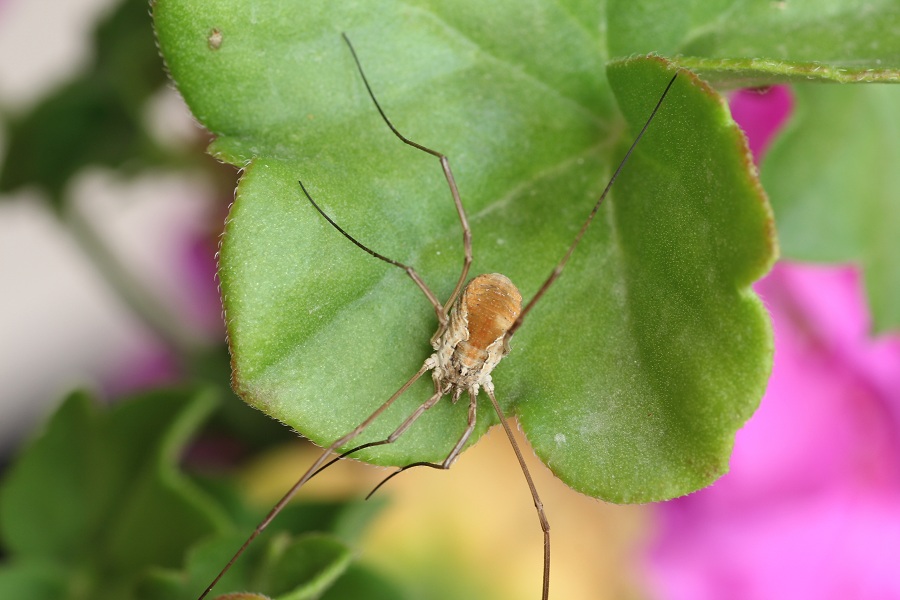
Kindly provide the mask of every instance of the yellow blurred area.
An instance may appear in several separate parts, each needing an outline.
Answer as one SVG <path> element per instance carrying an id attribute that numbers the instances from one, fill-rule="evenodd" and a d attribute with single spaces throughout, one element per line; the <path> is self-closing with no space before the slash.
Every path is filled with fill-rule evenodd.
<path id="1" fill-rule="evenodd" d="M 413 469 L 393 479 L 379 493 L 391 500 L 387 509 L 379 515 L 363 539 L 361 559 L 409 587 L 415 600 L 445 600 L 459 598 L 490 600 L 540 599 L 543 537 L 528 488 L 504 432 L 497 426 L 477 444 L 465 452 L 451 470 Z M 536 483 L 551 525 L 551 598 L 571 600 L 640 599 L 646 596 L 640 585 L 638 556 L 649 528 L 649 512 L 646 507 L 610 505 L 576 493 L 553 476 L 534 455 L 521 433 L 516 434 Z M 309 444 L 295 444 L 276 451 L 251 465 L 243 482 L 252 502 L 271 504 L 281 496 L 320 452 Z M 325 472 L 300 493 L 301 498 L 332 499 L 361 498 L 392 470 L 347 461 Z"/>

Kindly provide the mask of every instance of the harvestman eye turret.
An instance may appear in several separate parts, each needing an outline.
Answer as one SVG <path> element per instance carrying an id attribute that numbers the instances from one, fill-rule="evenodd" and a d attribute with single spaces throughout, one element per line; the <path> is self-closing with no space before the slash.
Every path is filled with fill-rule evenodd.
<path id="1" fill-rule="evenodd" d="M 434 352 L 414 375 L 367 418 L 351 431 L 331 444 L 273 508 L 197 600 L 203 600 L 249 545 L 271 522 L 303 485 L 319 472 L 339 460 L 363 449 L 393 443 L 408 430 L 419 417 L 447 395 L 455 404 L 464 393 L 469 399 L 467 427 L 442 463 L 417 462 L 403 467 L 393 475 L 415 466 L 449 469 L 456 460 L 475 428 L 477 399 L 480 389 L 485 391 L 513 448 L 533 498 L 544 536 L 542 600 L 548 600 L 550 567 L 550 527 L 539 495 L 511 429 L 496 398 L 491 372 L 510 350 L 509 341 L 521 325 L 525 317 L 561 274 L 570 257 L 584 235 L 617 177 L 658 111 L 678 74 L 673 75 L 656 105 L 625 155 L 565 254 L 533 297 L 523 308 L 521 295 L 515 285 L 504 275 L 495 273 L 476 276 L 464 286 L 472 260 L 471 232 L 447 156 L 408 139 L 395 128 L 378 102 L 352 45 L 344 33 L 343 38 L 349 48 L 372 102 L 391 131 L 404 143 L 438 158 L 450 190 L 462 228 L 464 252 L 463 267 L 453 292 L 446 303 L 442 304 L 413 268 L 376 252 L 355 239 L 320 208 L 300 181 L 300 187 L 312 206 L 336 229 L 354 244 L 374 257 L 404 270 L 422 291 L 433 307 L 439 325 L 431 341 Z M 351 448 L 326 463 L 331 456 L 354 440 L 428 370 L 432 376 L 435 391 L 385 439 Z"/>

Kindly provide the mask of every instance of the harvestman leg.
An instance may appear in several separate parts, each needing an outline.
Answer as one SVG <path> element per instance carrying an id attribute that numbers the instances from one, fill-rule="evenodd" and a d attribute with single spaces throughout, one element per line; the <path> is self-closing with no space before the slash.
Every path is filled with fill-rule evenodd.
<path id="1" fill-rule="evenodd" d="M 447 325 L 448 320 L 447 313 L 437 298 L 420 277 L 414 268 L 389 258 L 369 248 L 357 240 L 333 220 L 313 199 L 302 182 L 298 180 L 301 189 L 311 204 L 333 227 L 354 244 L 374 257 L 387 263 L 403 269 L 422 291 L 432 305 L 436 313 L 439 323 L 438 331 L 441 332 Z"/>
<path id="2" fill-rule="evenodd" d="M 428 467 L 436 469 L 447 470 L 455 463 L 465 444 L 473 432 L 476 424 L 477 406 L 477 395 L 470 393 L 470 400 L 467 423 L 467 427 L 447 457 L 440 463 L 435 463 L 424 461 L 407 464 L 388 476 L 372 489 L 366 497 L 367 500 L 389 481 L 401 473 L 415 467 Z M 379 442 L 374 442 L 354 448 L 341 455 L 342 458 L 359 450 L 376 445 L 381 445 L 395 441 L 388 438 Z"/>
<path id="3" fill-rule="evenodd" d="M 670 80 L 653 110 L 616 169 L 573 241 L 562 258 L 531 300 L 527 303 L 505 335 L 505 343 L 508 343 L 510 339 L 522 324 L 526 316 L 562 273 L 568 261 L 589 227 L 610 190 L 638 143 L 644 135 L 663 102 L 678 75 L 677 71 Z"/>
<path id="4" fill-rule="evenodd" d="M 473 432 L 476 424 L 477 403 L 475 394 L 470 394 L 470 402 L 468 414 L 467 427 L 450 453 L 442 463 L 420 462 L 412 463 L 401 468 L 380 482 L 365 498 L 368 499 L 382 486 L 395 476 L 408 469 L 418 466 L 425 466 L 438 469 L 447 470 L 455 463 L 463 447 Z M 360 445 L 345 452 L 318 469 L 313 475 L 344 458 L 363 449 L 394 443 L 424 412 L 432 407 L 446 394 L 446 390 L 436 391 L 434 396 L 418 407 L 416 411 L 412 414 L 389 436 L 385 439 Z"/>
<path id="5" fill-rule="evenodd" d="M 536 487 L 518 444 L 513 437 L 513 433 L 495 396 L 493 385 L 485 385 L 485 390 L 502 425 L 516 456 L 531 493 L 544 536 L 544 548 L 542 598 L 546 600 L 549 595 L 550 555 L 550 526 Z"/>
<path id="6" fill-rule="evenodd" d="M 268 513 L 266 517 L 262 520 L 244 543 L 199 597 L 198 600 L 203 600 L 257 536 L 262 533 L 293 497 L 301 487 L 319 471 L 327 459 L 340 447 L 345 445 L 357 437 L 398 398 L 430 368 L 429 361 L 426 361 L 419 370 L 386 401 L 354 429 L 328 446 L 319 457 Z"/>
<path id="7" fill-rule="evenodd" d="M 372 89 L 353 46 L 346 34 L 342 33 L 343 38 L 349 48 L 368 93 L 376 108 L 384 121 L 397 138 L 406 144 L 429 154 L 439 159 L 444 175 L 449 187 L 463 231 L 463 238 L 464 256 L 463 267 L 453 292 L 441 309 L 441 313 L 438 317 L 440 324 L 437 331 L 432 338 L 432 343 L 440 337 L 447 325 L 447 313 L 461 291 L 473 259 L 471 235 L 471 230 L 447 156 L 442 153 L 411 140 L 400 133 L 387 116 L 377 99 Z M 433 304 L 439 303 L 431 292 L 414 276 L 416 282 Z M 403 265 L 387 260 L 392 264 L 408 269 Z"/>
<path id="8" fill-rule="evenodd" d="M 487 384 L 484 388 L 503 427 L 516 456 L 531 493 L 544 536 L 544 548 L 542 598 L 546 600 L 549 596 L 550 554 L 550 525 L 534 481 L 526 464 L 523 455 L 503 412 L 494 394 L 494 388 L 492 384 Z M 401 468 L 384 479 L 368 494 L 367 499 L 392 478 L 409 469 L 416 467 L 427 467 L 446 470 L 450 468 L 457 459 L 464 445 L 474 430 L 476 419 L 477 396 L 470 392 L 470 402 L 468 422 L 467 428 L 452 451 L 442 463 L 420 462 L 412 463 Z"/>

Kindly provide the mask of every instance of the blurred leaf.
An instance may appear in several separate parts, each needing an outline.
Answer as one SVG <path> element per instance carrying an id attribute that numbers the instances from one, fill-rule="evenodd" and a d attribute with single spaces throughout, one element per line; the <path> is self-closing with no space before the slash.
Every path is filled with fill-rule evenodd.
<path id="1" fill-rule="evenodd" d="M 179 600 L 198 594 L 236 551 L 262 517 L 262 511 L 241 506 L 222 483 L 214 494 L 203 491 L 217 488 L 208 483 L 202 490 L 178 470 L 182 449 L 216 404 L 211 392 L 177 390 L 146 393 L 110 408 L 98 408 L 86 393 L 73 393 L 50 419 L 41 435 L 23 452 L 0 485 L 0 534 L 11 560 L 0 567 L 0 598 L 11 598 Z M 348 540 L 347 526 L 364 527 L 381 504 L 322 502 L 289 505 L 268 533 L 251 546 L 216 588 L 220 591 L 261 588 L 262 593 L 276 590 L 285 600 L 317 597 L 337 579 L 353 559 L 348 546 L 329 531 L 339 531 Z"/>
<path id="2" fill-rule="evenodd" d="M 900 171 L 900 145 L 900 89 L 892 86 L 804 86 L 795 87 L 795 111 L 787 128 L 766 155 L 762 168 L 763 180 L 772 197 L 779 233 L 786 257 L 794 260 L 831 262 L 856 261 L 862 266 L 876 333 L 900 327 Z"/>
<path id="3" fill-rule="evenodd" d="M 393 583 L 376 572 L 364 566 L 354 564 L 349 567 L 342 577 L 322 596 L 320 600 L 344 600 L 349 599 L 382 600 L 399 600 L 409 597 Z"/>
<path id="4" fill-rule="evenodd" d="M 283 531 L 291 531 L 290 522 L 286 523 L 279 518 L 275 526 L 281 532 L 256 540 L 215 587 L 216 592 L 253 589 L 269 595 L 277 600 L 300 600 L 318 598 L 337 581 L 341 580 L 344 573 L 353 562 L 353 554 L 347 545 L 332 535 L 323 533 L 308 533 L 289 538 Z M 175 600 L 198 595 L 233 555 L 246 538 L 246 533 L 218 537 L 197 545 L 191 550 L 185 571 L 156 569 L 146 575 L 140 583 L 136 597 L 140 600 Z"/>
<path id="5" fill-rule="evenodd" d="M 158 441 L 149 436 L 147 442 L 139 445 L 139 457 L 125 475 L 129 480 L 129 491 L 119 495 L 114 520 L 106 526 L 111 528 L 105 536 L 115 565 L 123 569 L 136 569 L 143 565 L 178 565 L 184 548 L 212 533 L 231 530 L 227 516 L 203 494 L 177 468 L 182 447 L 213 408 L 212 396 L 163 393 L 157 397 L 125 404 L 110 416 L 115 422 L 110 451 L 118 451 L 140 441 L 147 429 L 164 433 Z M 180 419 L 155 425 L 156 414 L 167 409 L 176 412 Z M 185 404 L 194 398 L 194 407 Z M 142 410 L 132 406 L 145 406 Z"/>
<path id="6" fill-rule="evenodd" d="M 367 499 L 342 503 L 342 511 L 337 516 L 332 525 L 328 530 L 332 532 L 340 539 L 350 544 L 355 543 L 379 514 L 386 508 L 388 500 L 380 498 L 369 498 Z"/>
<path id="7" fill-rule="evenodd" d="M 97 29 L 95 37 L 95 61 L 85 72 L 44 100 L 27 113 L 14 119 L 7 125 L 8 146 L 4 154 L 6 163 L 0 165 L 0 193 L 27 185 L 43 187 L 57 204 L 61 201 L 61 193 L 71 176 L 88 164 L 134 169 L 172 160 L 171 152 L 160 149 L 145 133 L 143 123 L 143 106 L 148 97 L 165 83 L 147 11 L 147 0 L 125 0 Z"/>
<path id="8" fill-rule="evenodd" d="M 94 466 L 105 461 L 93 434 L 97 431 L 96 416 L 91 399 L 84 393 L 75 393 L 68 398 L 47 425 L 45 431 L 23 454 L 7 474 L 0 489 L 0 528 L 5 546 L 11 554 L 36 557 L 47 556 L 68 561 L 74 560 L 89 542 L 89 536 L 97 530 L 117 491 L 104 484 L 109 477 L 107 465 Z"/>
<path id="9" fill-rule="evenodd" d="M 359 499 L 339 502 L 307 501 L 289 504 L 278 516 L 280 527 L 296 534 L 328 531 L 347 543 L 352 543 L 358 540 L 359 536 L 386 506 L 386 501 L 376 498 L 371 500 Z M 260 519 L 255 519 L 254 525 Z"/>
<path id="10" fill-rule="evenodd" d="M 280 3 L 158 1 L 154 13 L 160 44 L 173 77 L 198 119 L 220 136 L 211 148 L 218 157 L 245 168 L 224 239 L 220 269 L 238 390 L 246 401 L 325 445 L 348 431 L 388 397 L 425 359 L 435 316 L 402 271 L 375 261 L 344 240 L 315 213 L 299 192 L 298 176 L 341 225 L 382 253 L 415 266 L 440 297 L 450 294 L 460 265 L 459 225 L 434 158 L 402 146 L 379 120 L 338 32 L 347 29 L 388 112 L 405 135 L 450 155 L 474 232 L 475 272 L 504 271 L 530 297 L 559 260 L 633 135 L 627 132 L 600 71 L 606 57 L 591 31 L 558 6 L 535 2 L 524 20 L 518 3 L 495 3 L 473 12 L 436 3 L 409 14 L 402 3 L 382 3 L 369 9 L 325 3 L 305 6 L 302 13 Z M 714 481 L 726 468 L 734 431 L 750 416 L 764 390 L 771 362 L 771 335 L 765 312 L 748 287 L 767 270 L 776 253 L 769 211 L 744 144 L 720 97 L 687 72 L 679 80 L 572 264 L 516 337 L 512 354 L 494 375 L 501 401 L 520 421 L 538 453 L 562 479 L 580 491 L 614 501 L 648 501 L 683 494 Z M 397 443 L 364 456 L 380 465 L 443 459 L 465 427 L 465 407 L 440 402 Z M 617 99 L 634 131 L 641 126 L 674 71 L 662 60 L 642 60 L 616 66 Z M 382 439 L 431 392 L 422 380 L 367 432 L 365 440 Z M 536 40 L 546 31 L 571 42 L 504 52 L 490 23 L 518 24 L 498 37 Z M 488 406 L 481 409 L 474 442 L 495 419 Z"/>
<path id="11" fill-rule="evenodd" d="M 352 559 L 352 553 L 348 547 L 332 537 L 319 534 L 310 534 L 294 540 L 278 557 L 269 570 L 266 579 L 267 583 L 265 587 L 276 600 L 309 600 L 317 598 L 337 580 L 349 565 Z"/>
<path id="12" fill-rule="evenodd" d="M 0 598 L 20 600 L 58 600 L 65 597 L 65 591 L 68 586 L 66 578 L 67 572 L 58 565 L 37 559 L 27 559 L 0 566 Z"/>
<path id="13" fill-rule="evenodd" d="M 149 565 L 180 565 L 183 550 L 201 538 L 229 527 L 224 514 L 176 469 L 182 446 L 214 406 L 214 398 L 208 394 L 186 391 L 149 393 L 106 411 L 98 411 L 89 397 L 81 392 L 71 395 L 46 426 L 45 432 L 28 448 L 12 468 L 0 489 L 0 526 L 5 546 L 16 559 L 51 559 L 78 571 L 90 581 L 89 571 L 112 572 L 124 577 Z M 96 592 L 95 597 L 108 597 L 122 582 L 113 578 L 102 581 L 103 594 Z"/>
<path id="14" fill-rule="evenodd" d="M 187 559 L 183 568 L 175 569 L 165 569 L 155 568 L 148 571 L 137 581 L 135 598 L 139 600 L 176 600 L 195 597 L 204 590 L 247 538 L 248 532 L 241 531 L 204 540 L 191 547 L 187 553 Z M 245 590 L 253 587 L 260 569 L 260 564 L 269 548 L 270 542 L 266 539 L 260 539 L 257 543 L 251 544 L 245 553 L 222 578 L 214 590 L 221 592 L 228 590 Z M 278 529 L 283 529 L 279 522 Z"/>

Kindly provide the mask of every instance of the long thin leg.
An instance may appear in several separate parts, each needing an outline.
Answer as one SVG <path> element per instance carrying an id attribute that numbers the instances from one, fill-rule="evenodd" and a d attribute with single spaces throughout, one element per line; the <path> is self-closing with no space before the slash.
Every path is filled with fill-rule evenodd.
<path id="1" fill-rule="evenodd" d="M 299 185 L 311 204 L 332 226 L 354 244 L 374 257 L 387 263 L 403 269 L 422 291 L 426 296 L 433 307 L 439 322 L 439 332 L 443 331 L 448 321 L 447 312 L 435 295 L 420 277 L 414 268 L 389 258 L 369 248 L 356 239 L 333 220 L 313 199 L 301 181 L 298 180 Z"/>
<path id="2" fill-rule="evenodd" d="M 565 254 L 535 295 L 526 305 L 507 332 L 505 338 L 507 342 L 521 325 L 525 317 L 561 274 L 572 254 L 584 235 L 623 168 L 652 121 L 677 77 L 677 72 L 670 80 L 663 93 L 644 125 L 616 169 L 602 193 Z"/>
<path id="3" fill-rule="evenodd" d="M 530 490 L 540 522 L 544 537 L 543 582 L 542 587 L 542 600 L 549 600 L 550 552 L 550 526 L 536 487 L 517 442 L 501 408 L 495 397 L 493 386 L 489 385 L 483 386 L 491 401 L 495 411 L 515 453 Z M 381 481 L 366 497 L 368 499 L 392 478 L 409 469 L 416 467 L 428 467 L 438 469 L 449 469 L 457 459 L 463 447 L 473 431 L 475 426 L 476 412 L 476 396 L 470 393 L 470 402 L 468 426 L 456 445 L 445 460 L 441 463 L 419 462 L 404 466 Z"/>
<path id="4" fill-rule="evenodd" d="M 342 32 L 342 36 L 350 50 L 369 95 L 382 118 L 393 133 L 404 143 L 429 154 L 439 159 L 446 180 L 450 189 L 451 193 L 463 231 L 464 260 L 462 270 L 453 292 L 444 306 L 444 312 L 447 312 L 460 292 L 465 281 L 473 258 L 472 251 L 471 232 L 466 213 L 461 201 L 457 186 L 449 164 L 449 160 L 444 154 L 413 141 L 401 134 L 387 116 L 377 99 L 372 89 L 353 46 L 346 34 Z M 445 326 L 445 322 L 441 320 L 442 325 L 439 334 Z M 435 339 L 440 335 L 435 334 Z"/>
<path id="5" fill-rule="evenodd" d="M 449 469 L 456 461 L 463 447 L 470 437 L 475 427 L 477 410 L 477 396 L 470 391 L 470 403 L 469 407 L 467 427 L 459 439 L 457 443 L 442 463 L 420 462 L 412 463 L 400 468 L 396 471 L 382 480 L 376 487 L 372 489 L 366 497 L 367 500 L 385 484 L 399 474 L 409 469 L 416 467 L 427 467 L 445 470 Z"/>
<path id="6" fill-rule="evenodd" d="M 337 462 L 361 450 L 393 443 L 427 410 L 431 408 L 446 393 L 436 389 L 435 395 L 417 408 L 391 435 L 384 439 L 360 445 L 348 450 L 319 468 L 313 475 L 317 474 Z M 435 468 L 448 469 L 456 459 L 462 447 L 474 431 L 476 408 L 474 398 L 470 401 L 468 427 L 452 451 L 442 463 L 419 462 L 404 466 L 381 482 L 367 495 L 366 500 L 379 488 L 392 478 L 407 469 L 417 466 L 429 466 Z"/>
<path id="7" fill-rule="evenodd" d="M 383 445 L 394 443 L 421 415 L 436 404 L 446 393 L 437 389 L 435 393 L 421 405 L 390 435 L 386 438 L 382 440 L 362 444 L 344 452 L 327 463 L 318 468 L 310 477 L 311 478 L 337 462 L 361 450 Z M 367 500 L 374 492 L 374 490 L 367 495 Z M 384 483 L 384 480 L 379 486 Z"/>
<path id="8" fill-rule="evenodd" d="M 330 455 L 338 448 L 347 444 L 359 435 L 399 397 L 425 373 L 428 369 L 432 368 L 430 359 L 426 361 L 416 374 L 405 383 L 384 403 L 354 429 L 331 444 L 277 503 L 263 520 L 259 524 L 244 543 L 210 584 L 199 596 L 197 600 L 203 600 L 257 536 L 264 531 L 271 522 L 308 480 L 317 473 Z"/>
<path id="9" fill-rule="evenodd" d="M 548 600 L 549 592 L 550 560 L 550 526 L 537 490 L 523 457 L 521 450 L 516 442 L 511 429 L 499 404 L 494 395 L 493 385 L 486 385 L 485 389 L 499 418 L 517 458 L 530 490 L 539 519 L 544 536 L 544 554 L 542 600 Z"/>

